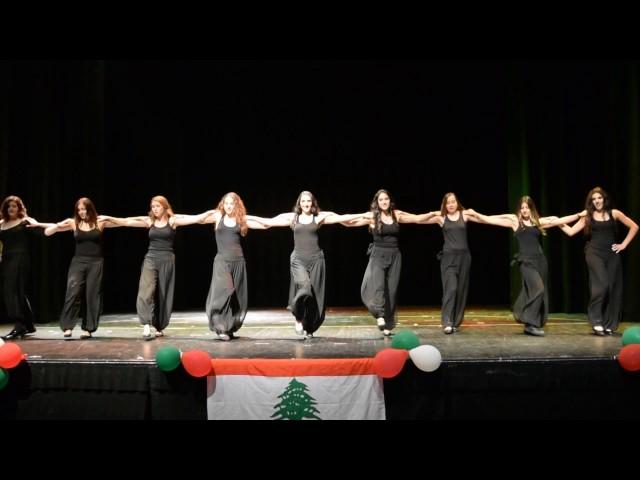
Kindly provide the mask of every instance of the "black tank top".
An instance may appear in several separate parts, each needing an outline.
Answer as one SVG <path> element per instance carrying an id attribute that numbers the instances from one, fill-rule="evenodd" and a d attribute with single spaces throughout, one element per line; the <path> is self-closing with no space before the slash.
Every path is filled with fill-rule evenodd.
<path id="1" fill-rule="evenodd" d="M 455 221 L 450 220 L 446 213 L 444 217 L 444 223 L 442 228 L 444 239 L 443 251 L 453 251 L 468 250 L 467 235 L 466 224 L 463 219 L 463 214 L 459 211 L 459 218 Z"/>
<path id="2" fill-rule="evenodd" d="M 84 231 L 76 228 L 74 235 L 76 243 L 75 256 L 92 257 L 102 257 L 101 240 L 101 232 L 97 227 L 89 231 Z"/>
<path id="3" fill-rule="evenodd" d="M 26 221 L 23 221 L 15 226 L 5 230 L 0 229 L 0 240 L 3 244 L 2 255 L 7 255 L 21 253 L 29 253 L 29 234 L 28 229 L 26 226 Z"/>
<path id="4" fill-rule="evenodd" d="M 215 237 L 217 249 L 217 253 L 222 256 L 231 258 L 234 257 L 243 257 L 243 252 L 241 244 L 241 230 L 238 224 L 232 227 L 229 227 L 224 224 L 224 215 L 219 222 L 215 231 Z"/>
<path id="5" fill-rule="evenodd" d="M 615 220 L 610 216 L 609 220 L 603 221 L 597 221 L 591 217 L 591 238 L 588 243 L 590 246 L 599 250 L 611 250 L 611 246 L 615 243 Z"/>
<path id="6" fill-rule="evenodd" d="M 540 232 L 538 228 L 534 226 L 521 225 L 514 234 L 515 237 L 518 243 L 519 254 L 524 255 L 534 255 L 543 253 L 539 242 Z"/>
<path id="7" fill-rule="evenodd" d="M 372 231 L 373 241 L 374 247 L 393 248 L 399 248 L 399 232 L 400 228 L 395 218 L 392 224 L 387 224 L 381 221 L 381 231 L 379 234 L 375 225 Z"/>
<path id="8" fill-rule="evenodd" d="M 295 223 L 293 228 L 294 236 L 294 251 L 302 256 L 312 256 L 322 252 L 319 246 L 318 233 L 319 225 L 315 222 L 316 218 L 314 215 L 312 223 L 307 224 L 303 224 L 299 222 Z"/>
<path id="9" fill-rule="evenodd" d="M 164 252 L 173 252 L 173 243 L 176 232 L 168 223 L 163 227 L 156 227 L 153 224 L 149 229 L 149 237 L 150 241 L 149 246 L 149 251 Z"/>

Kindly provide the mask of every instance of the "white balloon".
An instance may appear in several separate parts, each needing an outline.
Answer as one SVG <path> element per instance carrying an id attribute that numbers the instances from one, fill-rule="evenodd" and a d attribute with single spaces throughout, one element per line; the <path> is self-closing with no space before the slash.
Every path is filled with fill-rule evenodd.
<path id="1" fill-rule="evenodd" d="M 442 356 L 438 349 L 433 346 L 427 345 L 422 345 L 409 350 L 409 355 L 416 367 L 425 372 L 432 372 L 439 368 L 442 361 Z"/>

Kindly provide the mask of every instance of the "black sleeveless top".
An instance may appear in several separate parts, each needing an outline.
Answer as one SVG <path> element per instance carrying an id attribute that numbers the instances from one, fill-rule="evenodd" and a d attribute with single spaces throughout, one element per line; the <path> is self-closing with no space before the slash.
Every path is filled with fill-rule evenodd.
<path id="1" fill-rule="evenodd" d="M 3 243 L 2 256 L 21 253 L 29 253 L 29 234 L 28 229 L 26 226 L 27 222 L 23 221 L 15 226 L 4 230 L 0 230 L 0 241 Z"/>
<path id="2" fill-rule="evenodd" d="M 371 231 L 373 238 L 373 247 L 392 248 L 399 248 L 399 232 L 400 228 L 398 222 L 394 219 L 393 224 L 387 224 L 381 221 L 381 231 L 379 234 L 376 225 Z"/>
<path id="3" fill-rule="evenodd" d="M 541 233 L 537 227 L 533 226 L 522 225 L 516 231 L 514 235 L 518 243 L 519 253 L 521 255 L 531 256 L 543 253 L 539 240 Z"/>
<path id="4" fill-rule="evenodd" d="M 228 258 L 243 257 L 243 252 L 241 244 L 241 230 L 238 224 L 232 227 L 229 227 L 224 224 L 224 215 L 218 223 L 215 232 L 215 237 L 217 249 L 217 254 Z"/>
<path id="5" fill-rule="evenodd" d="M 447 214 L 445 214 L 442 230 L 444 238 L 443 252 L 452 251 L 457 251 L 468 250 L 467 235 L 466 224 L 463 219 L 463 214 L 459 211 L 459 218 L 455 221 L 450 220 Z"/>
<path id="6" fill-rule="evenodd" d="M 85 231 L 75 228 L 74 235 L 76 243 L 75 256 L 90 257 L 102 257 L 101 238 L 102 233 L 97 227 L 89 231 Z"/>
<path id="7" fill-rule="evenodd" d="M 597 221 L 591 217 L 591 238 L 588 242 L 587 245 L 600 250 L 606 250 L 610 251 L 612 244 L 616 243 L 615 238 L 616 231 L 615 226 L 615 221 L 610 213 L 610 220 L 602 221 Z"/>
<path id="8" fill-rule="evenodd" d="M 153 224 L 149 229 L 149 240 L 150 238 L 149 249 L 150 252 L 173 252 L 173 243 L 176 232 L 168 223 L 163 227 L 156 227 Z"/>
<path id="9" fill-rule="evenodd" d="M 322 251 L 319 246 L 318 233 L 319 226 L 316 222 L 316 218 L 314 215 L 312 223 L 307 224 L 303 224 L 299 222 L 296 222 L 293 227 L 294 237 L 294 252 L 302 256 L 311 256 L 316 255 Z"/>

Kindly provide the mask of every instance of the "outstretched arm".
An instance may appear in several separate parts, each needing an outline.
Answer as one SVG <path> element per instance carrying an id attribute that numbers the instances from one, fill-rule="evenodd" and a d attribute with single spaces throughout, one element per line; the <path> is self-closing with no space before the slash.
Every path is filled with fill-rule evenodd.
<path id="1" fill-rule="evenodd" d="M 580 219 L 582 215 L 580 214 L 587 213 L 583 211 L 575 214 L 562 217 L 559 218 L 555 216 L 542 217 L 538 220 L 540 220 L 540 224 L 542 228 L 550 228 L 558 226 L 565 225 L 569 223 L 574 222 Z"/>
<path id="2" fill-rule="evenodd" d="M 275 217 L 271 218 L 260 217 L 252 215 L 246 215 L 247 221 L 256 222 L 265 226 L 266 227 L 279 227 L 290 226 L 293 219 L 294 212 L 287 213 L 283 213 Z"/>
<path id="3" fill-rule="evenodd" d="M 56 227 L 59 224 L 53 223 L 42 223 L 31 217 L 25 217 L 25 221 L 27 222 L 27 227 L 30 228 L 44 228 L 45 230 L 45 235 L 47 235 L 48 237 L 47 230 L 50 228 Z M 66 221 L 70 220 L 73 221 L 74 220 L 68 219 L 64 221 Z"/>
<path id="4" fill-rule="evenodd" d="M 515 231 L 518 227 L 518 220 L 516 215 L 512 214 L 502 214 L 489 216 L 481 214 L 472 209 L 465 210 L 468 219 L 474 222 L 509 228 Z"/>
<path id="5" fill-rule="evenodd" d="M 367 212 L 358 214 L 349 214 L 339 215 L 333 212 L 321 212 L 318 224 L 333 224 L 340 223 L 349 222 L 364 218 L 371 213 Z"/>
<path id="6" fill-rule="evenodd" d="M 638 232 L 639 227 L 635 221 L 628 217 L 622 212 L 618 210 L 614 209 L 612 212 L 614 219 L 619 221 L 629 228 L 629 230 L 624 240 L 621 244 L 616 244 L 612 245 L 612 250 L 618 253 L 626 248 Z"/>
<path id="7" fill-rule="evenodd" d="M 202 224 L 206 223 L 208 217 L 213 216 L 216 210 L 209 210 L 197 215 L 192 215 L 176 214 L 173 223 L 175 227 L 182 226 L 192 225 L 198 223 Z"/>
<path id="8" fill-rule="evenodd" d="M 46 227 L 44 232 L 46 236 L 50 236 L 56 233 L 66 231 L 73 230 L 75 222 L 71 217 L 60 222 L 52 224 L 47 224 L 48 226 Z"/>
<path id="9" fill-rule="evenodd" d="M 108 216 L 104 215 L 98 215 L 98 221 L 103 222 L 109 222 L 118 226 L 132 227 L 143 228 L 149 228 L 151 224 L 151 220 L 148 216 L 128 217 L 124 218 Z"/>
<path id="10" fill-rule="evenodd" d="M 404 211 L 396 210 L 397 217 L 399 223 L 431 224 L 439 223 L 440 219 L 440 211 L 434 211 L 421 214 L 412 214 Z"/>

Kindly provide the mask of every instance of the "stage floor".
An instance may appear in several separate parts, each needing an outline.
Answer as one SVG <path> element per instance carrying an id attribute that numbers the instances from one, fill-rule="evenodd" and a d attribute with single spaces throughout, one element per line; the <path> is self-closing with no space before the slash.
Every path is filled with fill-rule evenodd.
<path id="1" fill-rule="evenodd" d="M 201 312 L 174 312 L 164 336 L 146 342 L 142 336 L 142 329 L 135 314 L 102 315 L 100 327 L 92 339 L 80 340 L 80 328 L 75 328 L 72 340 L 65 340 L 57 323 L 39 324 L 34 335 L 19 341 L 21 348 L 32 362 L 154 363 L 157 350 L 165 346 L 175 346 L 183 351 L 202 350 L 217 358 L 350 358 L 374 356 L 378 351 L 391 346 L 392 339 L 383 337 L 368 312 L 362 308 L 329 308 L 325 322 L 312 339 L 305 340 L 294 332 L 292 315 L 285 309 L 259 310 L 249 311 L 237 339 L 225 343 L 209 330 L 205 314 Z M 481 307 L 469 307 L 461 328 L 456 334 L 445 335 L 440 325 L 440 310 L 436 308 L 403 308 L 399 310 L 399 324 L 395 331 L 408 329 L 416 333 L 422 344 L 432 345 L 439 349 L 444 361 L 495 361 L 499 362 L 541 360 L 614 359 L 621 347 L 621 333 L 630 326 L 639 324 L 622 323 L 618 333 L 612 336 L 602 337 L 593 335 L 584 315 L 562 314 L 551 314 L 545 329 L 546 337 L 534 337 L 523 334 L 523 326 L 515 322 L 510 310 Z M 0 332 L 4 335 L 11 327 L 2 324 Z"/>

